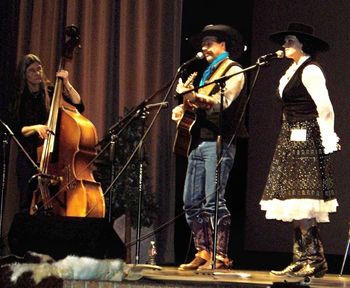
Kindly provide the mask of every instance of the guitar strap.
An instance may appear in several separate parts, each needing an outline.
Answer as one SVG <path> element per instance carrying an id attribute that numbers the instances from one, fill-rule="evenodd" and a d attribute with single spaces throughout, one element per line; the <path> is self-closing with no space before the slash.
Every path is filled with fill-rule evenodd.
<path id="1" fill-rule="evenodd" d="M 219 78 L 224 75 L 227 71 L 234 63 L 233 61 L 228 58 L 227 58 L 220 62 L 218 67 L 206 82 L 211 82 Z M 206 86 L 199 89 L 198 93 L 203 94 L 209 96 L 212 92 L 216 85 L 216 83 L 212 83 L 212 84 Z"/>

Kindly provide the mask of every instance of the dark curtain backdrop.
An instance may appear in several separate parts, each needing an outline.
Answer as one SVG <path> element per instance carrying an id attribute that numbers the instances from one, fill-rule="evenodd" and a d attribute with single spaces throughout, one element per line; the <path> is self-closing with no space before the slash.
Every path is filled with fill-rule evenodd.
<path id="1" fill-rule="evenodd" d="M 47 77 L 54 81 L 62 51 L 62 44 L 64 40 L 64 27 L 73 24 L 79 27 L 81 36 L 81 48 L 76 51 L 72 60 L 67 62 L 65 68 L 70 72 L 70 80 L 82 96 L 86 108 L 84 115 L 95 124 L 99 139 L 104 137 L 110 127 L 124 116 L 124 109 L 134 107 L 164 87 L 171 81 L 180 62 L 181 25 L 182 1 L 176 0 L 167 1 L 157 0 L 146 1 L 128 0 L 71 0 L 67 1 L 57 0 L 50 1 L 40 0 L 23 0 L 19 1 L 7 1 L 7 11 L 13 11 L 16 21 L 8 17 L 8 29 L 13 28 L 13 34 L 17 35 L 16 50 L 8 53 L 16 56 L 16 60 L 6 66 L 13 67 L 24 54 L 33 53 L 40 57 L 46 70 Z M 151 160 L 149 166 L 152 191 L 160 202 L 157 220 L 154 224 L 154 228 L 174 217 L 174 189 L 172 143 L 175 126 L 170 119 L 171 108 L 173 104 L 172 97 L 165 99 L 165 90 L 150 101 L 153 102 L 169 101 L 169 108 L 161 110 L 144 144 Z M 160 262 L 172 262 L 173 256 L 173 229 L 172 225 L 156 235 Z M 11 222 L 16 209 L 8 204 L 6 208 L 5 231 Z M 11 166 L 8 187 L 8 191 L 15 191 L 15 177 Z M 157 112 L 153 109 L 148 117 L 150 123 Z M 17 196 L 8 194 L 8 203 Z M 11 77 L 6 85 L 11 84 Z"/>

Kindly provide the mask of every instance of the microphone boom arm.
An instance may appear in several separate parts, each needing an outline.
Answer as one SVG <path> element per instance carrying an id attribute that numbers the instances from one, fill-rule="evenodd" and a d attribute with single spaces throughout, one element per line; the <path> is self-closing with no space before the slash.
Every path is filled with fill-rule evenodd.
<path id="1" fill-rule="evenodd" d="M 216 84 L 220 83 L 221 82 L 225 82 L 231 78 L 232 77 L 250 70 L 254 69 L 258 66 L 262 66 L 266 64 L 266 62 L 262 63 L 259 62 L 259 59 L 255 64 L 246 68 L 241 70 L 241 71 L 220 77 L 210 82 L 204 84 L 200 86 L 195 87 L 192 89 L 190 89 L 181 93 L 176 94 L 175 97 L 180 97 L 184 95 L 193 91 L 197 91 L 199 89 L 215 83 Z"/>
<path id="2" fill-rule="evenodd" d="M 279 58 L 279 59 L 284 57 L 284 52 L 281 50 L 277 50 L 279 51 L 262 56 L 257 59 L 256 64 L 255 64 L 240 71 L 229 75 L 225 75 L 210 82 L 204 84 L 200 86 L 194 87 L 194 88 L 175 95 L 175 97 L 179 97 L 184 95 L 193 91 L 197 91 L 199 89 L 215 83 L 216 84 L 223 82 L 225 82 L 231 78 L 232 77 L 247 71 L 255 68 L 258 66 L 263 66 L 267 64 L 270 59 L 275 58 Z M 198 55 L 200 52 L 196 54 Z"/>

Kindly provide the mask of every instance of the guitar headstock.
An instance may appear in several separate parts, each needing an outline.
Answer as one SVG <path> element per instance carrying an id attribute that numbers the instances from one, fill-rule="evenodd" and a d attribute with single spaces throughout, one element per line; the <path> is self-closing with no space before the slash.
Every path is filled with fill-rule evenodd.
<path id="1" fill-rule="evenodd" d="M 198 72 L 195 72 L 191 73 L 184 84 L 185 87 L 187 87 L 193 84 L 193 83 L 195 79 L 198 74 Z"/>

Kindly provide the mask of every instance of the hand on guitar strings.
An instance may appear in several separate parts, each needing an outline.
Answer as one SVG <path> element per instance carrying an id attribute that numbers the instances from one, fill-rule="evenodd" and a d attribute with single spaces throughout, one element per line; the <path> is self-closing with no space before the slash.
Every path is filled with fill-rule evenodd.
<path id="1" fill-rule="evenodd" d="M 177 106 L 172 109 L 172 115 L 171 119 L 177 123 L 180 121 L 184 113 L 184 105 L 182 104 Z"/>
<path id="2" fill-rule="evenodd" d="M 185 100 L 184 105 L 185 103 L 185 109 L 195 110 L 198 109 L 208 110 L 212 108 L 214 106 L 213 105 L 217 104 L 214 98 L 198 93 L 192 92 L 190 95 L 190 93 L 185 95 Z"/>

